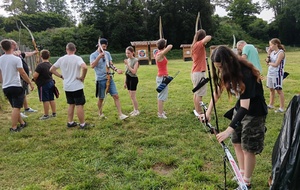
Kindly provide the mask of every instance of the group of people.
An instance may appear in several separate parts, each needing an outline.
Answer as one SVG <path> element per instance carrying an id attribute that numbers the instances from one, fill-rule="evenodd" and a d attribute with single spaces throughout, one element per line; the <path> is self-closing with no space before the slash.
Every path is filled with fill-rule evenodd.
<path id="1" fill-rule="evenodd" d="M 283 70 L 285 62 L 284 47 L 278 38 L 270 39 L 266 64 L 268 65 L 267 86 L 270 90 L 270 102 L 268 106 L 265 102 L 264 93 L 262 85 L 262 71 L 257 50 L 254 46 L 243 41 L 237 42 L 238 55 L 226 46 L 218 46 L 211 55 L 212 66 L 212 76 L 215 92 L 205 114 L 201 110 L 200 103 L 207 90 L 206 84 L 195 92 L 193 99 L 195 111 L 200 115 L 199 119 L 210 120 L 210 116 L 213 106 L 213 102 L 216 102 L 225 89 L 229 96 L 235 96 L 237 100 L 231 118 L 231 122 L 226 130 L 215 135 L 220 143 L 230 136 L 235 148 L 240 170 L 247 186 L 251 189 L 251 178 L 255 165 L 255 155 L 262 152 L 264 144 L 264 138 L 266 129 L 265 122 L 268 109 L 274 109 L 275 90 L 279 94 L 280 102 L 280 107 L 277 112 L 284 112 L 284 96 L 282 90 Z M 41 119 L 46 119 L 56 116 L 56 106 L 53 93 L 55 82 L 52 77 L 52 73 L 63 80 L 63 86 L 66 96 L 68 108 L 67 128 L 79 126 L 80 130 L 91 126 L 85 122 L 84 107 L 85 101 L 84 88 L 84 82 L 88 69 L 86 64 L 81 57 L 76 55 L 76 47 L 74 43 L 67 43 L 66 48 L 67 54 L 57 60 L 53 65 L 49 62 L 50 52 L 46 50 L 41 51 L 42 62 L 38 64 L 33 74 L 33 79 L 38 87 L 39 99 L 43 102 L 44 114 Z M 21 59 L 13 54 L 14 50 L 13 41 L 7 39 L 1 41 L 1 47 L 6 53 L 0 57 L 0 78 L 3 90 L 12 107 L 12 124 L 11 131 L 18 131 L 27 126 L 20 115 L 20 110 L 23 106 L 25 94 L 19 76 L 29 85 L 31 90 L 35 87 L 23 68 Z M 106 118 L 103 112 L 103 107 L 107 93 L 112 96 L 119 115 L 119 119 L 123 120 L 129 117 L 122 113 L 121 106 L 116 86 L 113 79 L 111 70 L 120 74 L 124 72 L 114 66 L 111 55 L 107 50 L 108 42 L 105 38 L 100 38 L 97 50 L 90 55 L 90 65 L 95 71 L 98 114 L 100 118 Z M 193 64 L 191 72 L 191 80 L 194 87 L 206 76 L 207 67 L 205 45 L 213 38 L 201 29 L 196 32 L 191 47 Z M 125 51 L 127 58 L 123 61 L 126 66 L 124 88 L 127 88 L 133 105 L 133 110 L 129 115 L 134 116 L 140 115 L 136 93 L 138 82 L 137 72 L 139 67 L 138 59 L 134 55 L 134 47 L 128 46 Z M 157 87 L 168 77 L 168 71 L 166 54 L 174 47 L 164 39 L 159 39 L 157 43 L 157 50 L 154 56 L 158 70 L 156 80 Z M 157 95 L 158 118 L 167 119 L 163 106 L 168 97 L 168 85 Z M 75 106 L 79 123 L 74 121 Z M 51 106 L 52 116 L 48 113 Z"/>
<path id="2" fill-rule="evenodd" d="M 250 190 L 251 186 L 251 179 L 256 163 L 256 155 L 262 152 L 264 145 L 264 140 L 266 129 L 265 123 L 268 109 L 274 109 L 274 103 L 275 91 L 277 91 L 280 101 L 280 108 L 274 112 L 284 112 L 284 96 L 282 91 L 282 87 L 285 59 L 285 50 L 279 39 L 275 38 L 269 41 L 268 55 L 266 61 L 268 68 L 267 81 L 266 85 L 270 90 L 270 100 L 269 105 L 266 105 L 262 83 L 262 70 L 257 49 L 253 45 L 249 44 L 242 40 L 237 43 L 238 55 L 226 46 L 219 46 L 213 50 L 211 57 L 212 67 L 212 77 L 214 89 L 213 98 L 204 114 L 200 108 L 200 103 L 206 92 L 206 84 L 194 93 L 194 103 L 195 111 L 200 115 L 199 118 L 202 122 L 210 121 L 210 116 L 213 108 L 213 104 L 217 102 L 223 91 L 226 90 L 229 96 L 235 96 L 237 101 L 233 109 L 228 111 L 231 122 L 226 130 L 216 135 L 217 140 L 221 142 L 230 137 L 233 144 L 242 176 L 245 183 Z M 205 78 L 206 64 L 205 44 L 211 40 L 211 36 L 206 35 L 205 31 L 201 29 L 195 33 L 194 40 L 191 47 L 192 57 L 193 63 L 191 75 L 193 85 L 195 88 L 202 78 Z"/>

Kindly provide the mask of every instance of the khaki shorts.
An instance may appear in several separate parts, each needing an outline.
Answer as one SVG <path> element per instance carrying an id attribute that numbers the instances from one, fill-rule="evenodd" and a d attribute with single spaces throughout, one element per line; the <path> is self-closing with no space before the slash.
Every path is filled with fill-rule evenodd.
<path id="1" fill-rule="evenodd" d="M 191 74 L 191 79 L 193 84 L 193 88 L 195 88 L 203 77 L 205 78 L 206 77 L 206 73 L 204 72 L 194 72 L 192 73 Z M 198 96 L 205 96 L 206 94 L 207 88 L 207 84 L 205 84 L 205 85 L 195 92 L 194 94 Z"/>
<path id="2" fill-rule="evenodd" d="M 266 116 L 250 116 L 246 115 L 239 126 L 237 127 L 232 135 L 231 139 L 232 143 L 237 144 L 241 144 L 243 150 L 256 154 L 260 154 L 262 151 L 264 147 L 264 141 L 266 128 L 265 125 Z"/>

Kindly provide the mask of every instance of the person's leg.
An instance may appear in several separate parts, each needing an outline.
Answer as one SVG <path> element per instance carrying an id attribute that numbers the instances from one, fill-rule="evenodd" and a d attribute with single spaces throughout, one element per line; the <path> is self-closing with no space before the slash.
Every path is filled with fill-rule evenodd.
<path id="1" fill-rule="evenodd" d="M 136 96 L 136 91 L 133 91 L 129 90 L 129 92 L 131 99 L 134 109 L 134 110 L 138 110 L 138 104 Z"/>
<path id="2" fill-rule="evenodd" d="M 29 108 L 27 98 L 25 94 L 24 99 L 23 105 L 25 110 Z"/>
<path id="3" fill-rule="evenodd" d="M 275 90 L 272 88 L 270 88 L 270 97 L 269 106 L 273 106 L 272 107 L 274 106 L 275 96 Z"/>
<path id="4" fill-rule="evenodd" d="M 56 114 L 56 101 L 55 100 L 51 100 L 50 102 L 51 112 L 52 110 L 52 115 L 55 114 Z"/>
<path id="5" fill-rule="evenodd" d="M 49 110 L 50 102 L 49 101 L 45 101 L 44 103 L 43 101 L 44 115 L 49 115 Z"/>
<path id="6" fill-rule="evenodd" d="M 280 107 L 283 111 L 284 109 L 284 94 L 281 88 L 280 90 L 276 90 L 279 96 L 280 103 Z"/>
<path id="7" fill-rule="evenodd" d="M 74 114 L 75 104 L 69 104 L 68 109 L 68 115 L 67 113 L 68 117 L 68 123 L 72 123 L 73 122 Z"/>
<path id="8" fill-rule="evenodd" d="M 251 179 L 255 166 L 256 162 L 256 158 L 255 154 L 247 151 L 243 151 L 244 155 L 244 180 L 246 184 L 250 184 L 251 183 Z"/>
<path id="9" fill-rule="evenodd" d="M 20 108 L 12 108 L 11 119 L 12 125 L 11 123 L 12 128 L 11 126 L 12 129 L 17 129 L 17 125 L 19 121 L 22 125 L 24 122 L 21 117 L 20 114 Z"/>
<path id="10" fill-rule="evenodd" d="M 103 114 L 102 108 L 104 107 L 102 107 L 103 103 L 103 99 L 101 99 L 99 98 L 97 103 L 98 109 L 98 114 L 101 115 Z"/>
<path id="11" fill-rule="evenodd" d="M 159 100 L 157 101 L 158 105 L 158 112 L 161 116 L 163 113 L 163 103 L 165 103 L 161 100 Z"/>
<path id="12" fill-rule="evenodd" d="M 197 96 L 199 95 L 194 94 L 194 98 L 193 98 L 195 110 L 196 110 L 198 114 L 201 114 L 202 112 L 201 108 L 200 103 L 202 100 L 202 96 Z"/>
<path id="13" fill-rule="evenodd" d="M 233 143 L 234 148 L 236 155 L 238 161 L 239 169 L 244 171 L 245 170 L 244 161 L 244 154 L 242 149 L 241 144 Z"/>
<path id="14" fill-rule="evenodd" d="M 120 102 L 118 94 L 112 96 L 114 100 L 115 105 L 117 109 L 119 116 L 122 115 L 121 105 Z"/>
<path id="15" fill-rule="evenodd" d="M 77 116 L 81 125 L 84 125 L 85 123 L 84 107 L 83 105 L 82 105 L 76 105 Z"/>

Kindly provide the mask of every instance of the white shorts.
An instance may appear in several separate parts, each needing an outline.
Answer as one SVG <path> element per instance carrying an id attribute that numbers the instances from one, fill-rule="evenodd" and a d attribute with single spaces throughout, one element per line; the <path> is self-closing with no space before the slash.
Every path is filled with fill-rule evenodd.
<path id="1" fill-rule="evenodd" d="M 168 96 L 168 84 L 160 93 L 159 92 L 157 96 L 158 100 L 165 101 L 167 100 Z M 163 79 L 163 77 L 156 76 L 156 81 L 157 87 L 160 85 Z"/>
<path id="2" fill-rule="evenodd" d="M 266 84 L 268 88 L 279 90 L 282 90 L 282 86 L 283 76 L 277 77 L 269 77 L 268 75 L 267 79 L 267 83 Z"/>

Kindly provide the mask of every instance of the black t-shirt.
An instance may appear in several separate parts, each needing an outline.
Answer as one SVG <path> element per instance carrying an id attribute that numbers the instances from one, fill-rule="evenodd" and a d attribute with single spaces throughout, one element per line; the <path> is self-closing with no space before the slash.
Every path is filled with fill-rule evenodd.
<path id="1" fill-rule="evenodd" d="M 52 65 L 50 64 L 52 63 L 47 62 L 43 62 L 38 64 L 35 70 L 35 72 L 39 73 L 39 75 L 35 82 L 38 87 L 40 87 L 44 85 L 46 83 L 52 80 L 53 80 L 52 75 L 52 74 L 49 70 Z"/>
<path id="2" fill-rule="evenodd" d="M 23 68 L 28 76 L 29 76 L 29 70 L 30 72 L 28 65 L 25 60 L 25 56 L 26 56 L 24 52 L 23 51 L 20 55 L 20 57 L 22 61 Z"/>
<path id="3" fill-rule="evenodd" d="M 245 90 L 243 94 L 241 94 L 235 106 L 236 111 L 240 106 L 240 99 L 249 99 L 250 97 L 250 103 L 247 115 L 254 116 L 262 116 L 267 115 L 268 111 L 266 102 L 265 101 L 263 87 L 261 81 L 257 82 L 256 78 L 252 73 L 251 69 L 243 65 L 242 64 L 241 68 L 243 76 L 243 81 L 245 85 Z"/>

